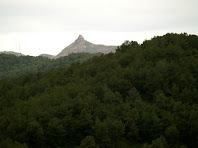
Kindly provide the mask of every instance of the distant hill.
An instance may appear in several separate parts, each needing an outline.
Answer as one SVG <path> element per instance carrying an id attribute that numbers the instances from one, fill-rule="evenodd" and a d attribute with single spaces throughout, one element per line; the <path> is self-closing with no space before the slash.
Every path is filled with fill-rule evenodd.
<path id="1" fill-rule="evenodd" d="M 81 53 L 72 53 L 65 57 L 63 57 L 56 59 L 51 59 L 46 57 L 40 56 L 36 57 L 30 56 L 18 56 L 11 54 L 0 54 L 0 79 L 5 78 L 9 78 L 16 77 L 23 74 L 29 74 L 43 71 L 47 71 L 49 70 L 58 68 L 60 66 L 64 67 L 68 67 L 70 65 L 75 62 L 80 62 L 85 61 L 99 54 Z"/>
<path id="2" fill-rule="evenodd" d="M 11 51 L 4 51 L 0 52 L 0 54 L 11 54 L 17 56 L 23 56 L 23 54 Z"/>
<path id="3" fill-rule="evenodd" d="M 53 55 L 45 54 L 40 54 L 42 55 L 38 55 L 42 57 L 48 57 L 46 58 L 52 59 L 56 56 Z"/>
<path id="4" fill-rule="evenodd" d="M 91 43 L 85 40 L 83 36 L 82 35 L 78 35 L 80 36 L 71 44 L 62 50 L 55 58 L 60 58 L 58 57 L 66 56 L 71 53 L 77 53 L 81 52 L 92 53 L 102 53 L 107 54 L 105 53 L 115 52 L 116 46 L 111 46 L 99 45 Z"/>

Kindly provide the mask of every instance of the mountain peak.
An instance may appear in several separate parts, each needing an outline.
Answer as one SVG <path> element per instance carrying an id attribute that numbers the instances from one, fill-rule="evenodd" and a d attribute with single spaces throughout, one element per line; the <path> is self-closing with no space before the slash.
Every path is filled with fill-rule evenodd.
<path id="1" fill-rule="evenodd" d="M 116 46 L 109 46 L 93 44 L 93 43 L 86 41 L 82 35 L 79 35 L 77 39 L 71 44 L 62 50 L 55 58 L 60 58 L 58 57 L 66 56 L 71 53 L 87 52 L 90 53 L 106 53 L 115 52 Z"/>
<path id="2" fill-rule="evenodd" d="M 84 37 L 81 35 L 79 35 L 78 39 L 83 39 L 84 41 Z"/>
<path id="3" fill-rule="evenodd" d="M 83 36 L 81 35 L 80 34 L 76 40 L 77 41 L 85 41 Z"/>

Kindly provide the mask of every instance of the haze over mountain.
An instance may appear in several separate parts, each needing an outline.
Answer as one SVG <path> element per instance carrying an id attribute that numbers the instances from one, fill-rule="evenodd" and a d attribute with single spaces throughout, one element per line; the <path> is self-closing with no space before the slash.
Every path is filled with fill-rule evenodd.
<path id="1" fill-rule="evenodd" d="M 78 35 L 80 36 L 71 44 L 63 49 L 60 53 L 56 55 L 52 55 L 44 53 L 45 54 L 41 54 L 38 56 L 45 57 L 46 57 L 50 59 L 56 59 L 62 57 L 67 56 L 72 53 L 105 53 L 103 54 L 112 53 L 110 52 L 114 53 L 117 46 L 109 46 L 98 44 L 94 44 L 88 41 L 86 41 L 82 35 Z M 10 51 L 0 51 L 0 54 L 11 54 L 17 56 L 25 56 L 24 54 L 16 52 Z"/>
<path id="2" fill-rule="evenodd" d="M 77 53 L 81 52 L 92 53 L 102 53 L 107 54 L 105 53 L 115 52 L 116 46 L 108 46 L 97 44 L 90 43 L 89 41 L 86 41 L 82 35 L 78 35 L 80 36 L 71 44 L 62 50 L 59 54 L 54 57 L 56 58 L 60 58 L 58 57 L 66 56 L 71 53 Z"/>

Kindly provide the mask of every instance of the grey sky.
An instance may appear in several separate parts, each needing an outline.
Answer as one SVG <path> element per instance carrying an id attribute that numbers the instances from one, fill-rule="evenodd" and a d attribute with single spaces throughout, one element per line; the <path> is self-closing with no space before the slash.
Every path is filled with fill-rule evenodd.
<path id="1" fill-rule="evenodd" d="M 17 50 L 18 44 L 22 44 L 22 50 L 28 54 L 36 55 L 40 52 L 55 54 L 59 52 L 63 46 L 67 45 L 71 40 L 75 40 L 77 38 L 77 34 L 83 34 L 85 38 L 101 44 L 106 44 L 118 45 L 125 40 L 137 40 L 140 42 L 155 35 L 160 35 L 169 32 L 179 32 L 177 33 L 185 32 L 193 34 L 198 34 L 198 1 L 196 0 L 0 0 L 0 50 Z M 42 42 L 34 42 L 29 41 L 39 37 L 43 38 L 51 36 L 55 36 L 50 39 L 54 41 L 53 49 L 48 50 L 51 42 L 46 40 Z M 34 46 L 35 53 L 28 47 L 27 42 L 30 47 Z M 109 39 L 110 41 L 105 41 Z M 35 51 L 39 49 L 40 51 Z"/>

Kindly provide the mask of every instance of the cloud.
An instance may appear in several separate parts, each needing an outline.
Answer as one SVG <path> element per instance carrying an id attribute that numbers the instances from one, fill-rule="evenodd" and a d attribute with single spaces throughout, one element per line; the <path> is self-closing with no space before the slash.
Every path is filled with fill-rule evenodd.
<path id="1" fill-rule="evenodd" d="M 129 0 L 69 0 L 33 0 L 35 1 L 19 0 L 16 1 L 12 0 L 4 0 L 0 2 L 0 32 L 10 32 L 17 31 L 21 32 L 28 31 L 34 32 L 47 31 L 57 31 L 80 30 L 122 31 L 131 31 L 155 29 L 164 29 L 172 27 L 176 27 L 181 24 L 189 25 L 190 26 L 198 24 L 198 15 L 196 7 L 198 3 L 196 0 L 174 0 L 176 1 L 169 0 L 165 1 L 159 0 L 137 0 L 133 1 Z"/>

